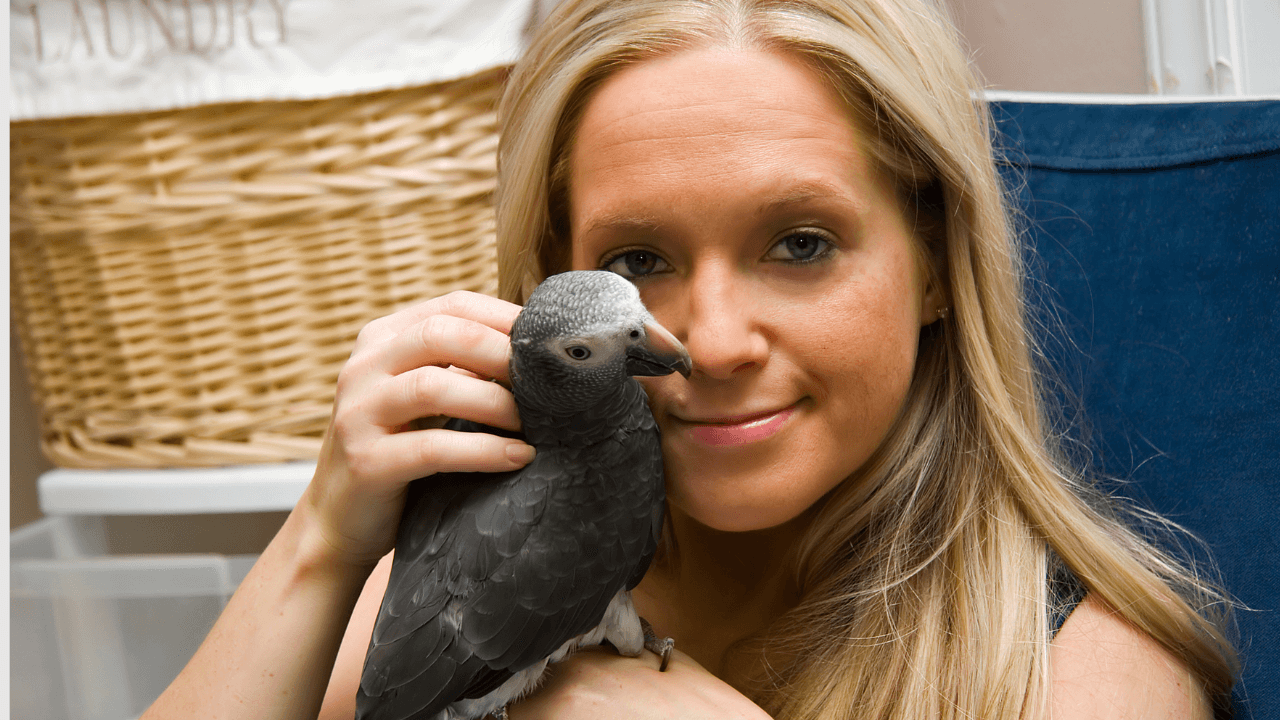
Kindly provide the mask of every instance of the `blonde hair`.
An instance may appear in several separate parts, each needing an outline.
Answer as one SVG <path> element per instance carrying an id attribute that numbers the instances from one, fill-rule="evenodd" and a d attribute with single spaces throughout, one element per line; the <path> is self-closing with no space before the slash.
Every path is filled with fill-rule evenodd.
<path id="1" fill-rule="evenodd" d="M 780 718 L 1019 718 L 1045 715 L 1051 600 L 1046 586 L 1054 563 L 1063 562 L 1097 596 L 1188 665 L 1218 704 L 1226 703 L 1235 671 L 1234 651 L 1220 628 L 1223 595 L 1147 537 L 1146 529 L 1168 527 L 1161 519 L 1138 525 L 1095 491 L 1067 457 L 1027 313 L 1023 256 L 994 164 L 988 113 L 950 22 L 935 8 L 918 0 L 566 0 L 543 26 L 511 77 L 502 102 L 498 210 L 501 295 L 519 303 L 543 276 L 567 269 L 567 158 L 581 112 L 597 87 L 621 68 L 660 54 L 709 45 L 788 52 L 807 61 L 840 92 L 870 141 L 868 150 L 899 187 L 905 211 L 915 216 L 920 256 L 953 310 L 948 318 L 925 329 L 911 389 L 901 415 L 875 455 L 821 504 L 795 558 L 803 601 L 761 640 L 778 662 L 747 691 L 766 709 Z"/>

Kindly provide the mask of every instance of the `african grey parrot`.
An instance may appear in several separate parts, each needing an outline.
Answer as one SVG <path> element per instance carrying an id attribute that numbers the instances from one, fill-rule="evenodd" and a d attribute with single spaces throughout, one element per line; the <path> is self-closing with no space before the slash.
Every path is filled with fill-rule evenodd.
<path id="1" fill-rule="evenodd" d="M 633 284 L 609 271 L 576 271 L 550 277 L 534 291 L 512 327 L 510 377 L 526 440 L 536 448 L 536 459 L 520 470 L 503 473 L 442 473 L 412 482 L 399 527 L 390 578 L 369 646 L 357 699 L 357 720 L 468 719 L 505 713 L 505 706 L 536 686 L 549 662 L 557 662 L 577 647 L 608 641 L 624 654 L 639 655 L 645 640 L 629 592 L 643 576 L 654 554 L 663 520 L 665 498 L 659 433 L 640 384 L 631 377 L 690 373 L 690 359 L 682 345 L 647 312 Z M 509 434 L 474 423 L 450 420 L 451 428 Z"/>

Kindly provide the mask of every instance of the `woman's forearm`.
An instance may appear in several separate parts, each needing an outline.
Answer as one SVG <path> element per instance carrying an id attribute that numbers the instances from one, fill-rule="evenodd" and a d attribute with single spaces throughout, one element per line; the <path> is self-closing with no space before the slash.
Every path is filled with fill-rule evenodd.
<path id="1" fill-rule="evenodd" d="M 319 710 L 335 657 L 354 604 L 372 567 L 344 564 L 330 549 L 308 518 L 309 507 L 305 500 L 293 511 L 230 601 L 199 650 L 173 683 L 143 716 L 144 720 L 171 718 L 314 718 Z"/>

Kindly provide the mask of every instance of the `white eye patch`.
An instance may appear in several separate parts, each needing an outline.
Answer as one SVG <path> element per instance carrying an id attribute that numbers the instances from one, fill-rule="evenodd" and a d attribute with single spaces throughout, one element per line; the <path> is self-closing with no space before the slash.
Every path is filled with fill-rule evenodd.
<path id="1" fill-rule="evenodd" d="M 612 338 L 590 337 L 572 337 L 570 338 L 554 338 L 544 341 L 544 345 L 550 354 L 559 358 L 569 365 L 586 369 L 617 361 L 618 354 L 624 351 L 621 343 Z"/>

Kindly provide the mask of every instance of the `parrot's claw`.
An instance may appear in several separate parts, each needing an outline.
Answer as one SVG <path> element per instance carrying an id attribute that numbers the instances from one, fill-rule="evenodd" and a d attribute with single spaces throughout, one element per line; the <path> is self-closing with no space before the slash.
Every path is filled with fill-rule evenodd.
<path id="1" fill-rule="evenodd" d="M 644 647 L 660 657 L 659 672 L 665 672 L 668 667 L 674 647 L 674 640 L 669 637 L 659 639 L 649 622 L 642 617 L 640 621 L 644 635 Z"/>
<path id="2" fill-rule="evenodd" d="M 653 637 L 651 642 L 649 638 L 646 638 L 646 648 L 660 656 L 660 664 L 659 671 L 664 672 L 667 670 L 674 647 L 674 640 L 669 637 L 661 639 Z"/>
<path id="3" fill-rule="evenodd" d="M 509 720 L 508 712 L 506 704 L 489 715 L 496 720 Z"/>

